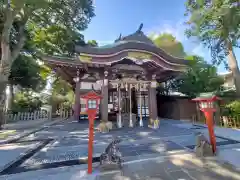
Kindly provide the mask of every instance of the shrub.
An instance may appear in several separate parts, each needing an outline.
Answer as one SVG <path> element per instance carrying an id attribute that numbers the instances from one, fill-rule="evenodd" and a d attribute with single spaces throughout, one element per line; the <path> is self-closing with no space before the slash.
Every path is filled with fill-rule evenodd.
<path id="1" fill-rule="evenodd" d="M 230 115 L 235 116 L 236 116 L 240 115 L 240 101 L 238 101 L 236 100 L 231 102 L 225 106 L 228 110 L 229 108 L 230 113 L 229 111 Z"/>

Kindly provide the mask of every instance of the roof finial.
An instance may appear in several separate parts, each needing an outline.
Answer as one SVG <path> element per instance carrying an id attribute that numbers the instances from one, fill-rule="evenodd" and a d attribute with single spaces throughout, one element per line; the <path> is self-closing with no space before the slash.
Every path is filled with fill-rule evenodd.
<path id="1" fill-rule="evenodd" d="M 139 33 L 142 32 L 143 24 L 144 23 L 141 23 L 137 31 L 135 32 Z"/>
<path id="2" fill-rule="evenodd" d="M 120 41 L 122 39 L 122 35 L 121 32 L 119 36 L 115 41 L 115 42 Z"/>
<path id="3" fill-rule="evenodd" d="M 118 39 L 121 40 L 122 39 L 122 35 L 121 32 Z"/>

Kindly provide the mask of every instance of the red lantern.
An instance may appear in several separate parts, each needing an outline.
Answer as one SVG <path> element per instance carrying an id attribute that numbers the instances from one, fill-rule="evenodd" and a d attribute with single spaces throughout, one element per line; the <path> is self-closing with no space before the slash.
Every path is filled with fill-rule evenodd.
<path id="1" fill-rule="evenodd" d="M 86 111 L 88 115 L 89 123 L 89 135 L 88 152 L 88 174 L 91 174 L 92 172 L 92 161 L 93 147 L 94 129 L 94 120 L 96 116 L 97 111 L 99 103 L 100 103 L 101 96 L 99 95 L 94 91 L 91 91 L 86 94 L 81 96 L 81 98 L 86 99 Z"/>
<path id="2" fill-rule="evenodd" d="M 206 94 L 201 94 L 200 97 L 198 97 L 192 100 L 199 103 L 200 110 L 203 112 L 206 118 L 206 122 L 208 127 L 209 135 L 210 142 L 212 146 L 213 153 L 216 153 L 216 138 L 214 132 L 214 127 L 213 114 L 216 110 L 216 108 L 214 106 L 214 102 L 218 100 L 222 100 L 220 98 L 216 96 L 209 93 L 204 93 Z"/>

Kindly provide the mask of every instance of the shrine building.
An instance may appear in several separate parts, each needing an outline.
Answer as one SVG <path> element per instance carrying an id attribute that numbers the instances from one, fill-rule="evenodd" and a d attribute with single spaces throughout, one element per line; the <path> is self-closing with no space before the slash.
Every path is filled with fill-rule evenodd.
<path id="1" fill-rule="evenodd" d="M 124 37 L 120 36 L 113 44 L 99 47 L 81 46 L 76 46 L 75 50 L 77 54 L 73 57 L 47 56 L 43 57 L 44 62 L 71 85 L 75 92 L 74 117 L 79 120 L 82 114 L 84 114 L 86 105 L 84 100 L 79 96 L 92 88 L 102 96 L 99 108 L 99 115 L 101 120 L 108 120 L 117 121 L 118 127 L 141 125 L 146 124 L 150 118 L 154 120 L 158 118 L 158 114 L 156 94 L 156 89 L 159 84 L 167 81 L 178 76 L 186 70 L 188 65 L 188 61 L 183 59 L 171 56 L 161 49 L 155 46 L 153 42 L 141 31 L 142 26 L 134 33 Z"/>

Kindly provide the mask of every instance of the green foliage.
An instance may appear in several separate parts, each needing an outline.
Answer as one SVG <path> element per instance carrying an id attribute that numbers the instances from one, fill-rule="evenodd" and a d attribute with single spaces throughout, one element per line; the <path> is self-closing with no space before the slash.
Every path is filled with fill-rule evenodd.
<path id="1" fill-rule="evenodd" d="M 239 116 L 240 114 L 240 101 L 236 100 L 234 101 L 233 101 L 226 105 L 225 107 L 229 109 L 230 111 L 230 115 L 235 116 Z"/>
<path id="2" fill-rule="evenodd" d="M 37 97 L 33 96 L 30 92 L 26 92 L 20 92 L 16 94 L 12 109 L 13 114 L 14 113 L 21 112 L 33 112 L 37 110 L 40 110 L 41 105 L 42 107 L 42 102 L 39 97 Z"/>
<path id="3" fill-rule="evenodd" d="M 217 65 L 224 63 L 226 68 L 228 68 L 232 71 L 234 79 L 234 83 L 236 88 L 236 92 L 235 96 L 240 97 L 240 73 L 236 57 L 234 53 L 234 48 L 239 47 L 240 31 L 240 15 L 239 0 L 187 0 L 186 5 L 186 15 L 189 19 L 187 23 L 189 24 L 189 28 L 186 32 L 188 37 L 194 37 L 198 39 L 207 47 L 211 50 L 212 58 L 213 63 Z"/>
<path id="4" fill-rule="evenodd" d="M 34 27 L 34 32 L 32 29 L 31 31 L 31 36 L 32 42 L 30 42 L 38 52 L 42 52 L 47 54 L 58 55 L 72 56 L 74 54 L 75 50 L 75 45 L 85 45 L 83 35 L 79 34 L 78 32 L 67 29 L 58 25 L 54 25 L 44 28 Z"/>
<path id="5" fill-rule="evenodd" d="M 157 47 L 161 48 L 170 54 L 174 56 L 184 58 L 190 61 L 189 62 L 190 66 L 186 72 L 176 79 L 171 80 L 166 87 L 158 86 L 158 93 L 164 94 L 168 88 L 174 91 L 180 92 L 189 96 L 194 97 L 203 92 L 207 92 L 218 91 L 223 83 L 223 79 L 217 75 L 217 69 L 213 66 L 205 62 L 202 57 L 196 56 L 188 56 L 184 51 L 182 43 L 177 41 L 175 37 L 170 34 L 165 33 L 160 35 L 154 39 L 152 38 Z"/>
<path id="6" fill-rule="evenodd" d="M 232 45 L 238 47 L 239 45 L 238 41 L 240 36 L 240 15 L 239 0 L 200 0 L 202 1 L 194 0 L 187 0 L 186 5 L 186 14 L 189 18 L 188 23 L 191 27 L 185 32 L 189 37 L 193 36 L 198 37 L 201 42 L 211 49 L 213 60 L 213 62 L 218 64 L 224 60 L 225 55 L 228 51 L 228 47 L 226 45 L 226 41 L 230 41 Z"/>
<path id="7" fill-rule="evenodd" d="M 190 67 L 187 72 L 177 79 L 175 79 L 170 83 L 171 89 L 182 93 L 187 95 L 191 97 L 195 97 L 201 93 L 206 92 L 220 91 L 220 87 L 224 82 L 222 78 L 218 76 L 217 71 L 215 67 L 205 62 L 201 57 L 195 56 L 189 59 L 192 59 Z"/>
<path id="8" fill-rule="evenodd" d="M 92 0 L 83 0 L 79 1 L 73 0 L 64 0 L 60 1 L 50 1 L 47 3 L 47 7 L 37 9 L 37 13 L 30 17 L 31 20 L 28 22 L 27 27 L 30 32 L 30 36 L 33 41 L 32 43 L 40 51 L 48 54 L 73 55 L 74 51 L 74 46 L 77 44 L 84 45 L 83 35 L 80 34 L 80 32 L 86 29 L 88 24 L 93 16 L 94 17 Z"/>
<path id="9" fill-rule="evenodd" d="M 53 82 L 52 87 L 52 95 L 49 100 L 49 105 L 50 103 L 53 107 L 53 111 L 55 111 L 59 109 L 71 109 L 74 101 L 74 93 L 71 86 L 67 82 L 63 80 L 59 77 Z"/>
<path id="10" fill-rule="evenodd" d="M 57 77 L 52 86 L 53 92 L 54 93 L 58 94 L 62 96 L 66 96 L 68 92 L 72 90 L 72 89 L 71 85 L 64 80 L 59 77 Z"/>
<path id="11" fill-rule="evenodd" d="M 96 40 L 89 40 L 87 43 L 87 45 L 94 47 L 98 47 L 98 44 Z"/>
<path id="12" fill-rule="evenodd" d="M 151 37 L 156 46 L 162 49 L 166 52 L 173 56 L 177 57 L 182 58 L 186 56 L 182 43 L 176 40 L 176 39 L 172 34 L 164 33 L 156 37 L 155 38 Z"/>
<path id="13" fill-rule="evenodd" d="M 19 85 L 23 88 L 32 89 L 30 90 L 37 91 L 42 91 L 46 84 L 46 79 L 44 79 L 41 75 L 41 71 L 43 71 L 40 65 L 30 56 L 27 56 L 21 55 L 16 59 L 17 60 L 13 62 L 9 79 L 10 84 L 15 85 Z"/>
<path id="14" fill-rule="evenodd" d="M 6 7 L 7 1 L 0 3 L 0 36 L 10 36 L 10 46 L 12 53 L 14 52 L 20 43 L 20 39 L 24 37 L 26 40 L 22 49 L 20 46 L 20 52 L 27 52 L 36 55 L 37 53 L 58 54 L 71 56 L 74 52 L 74 45 L 77 44 L 84 45 L 83 35 L 79 33 L 86 29 L 89 22 L 94 15 L 93 0 L 63 0 L 59 1 L 47 0 L 11 0 L 11 9 L 13 14 L 13 18 L 8 15 L 9 19 L 6 16 L 10 8 Z M 3 25 L 6 20 L 12 21 L 12 18 L 14 23 L 8 25 L 11 29 L 10 33 L 3 34 Z"/>

